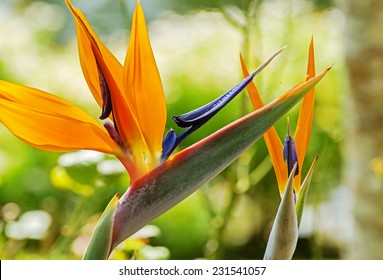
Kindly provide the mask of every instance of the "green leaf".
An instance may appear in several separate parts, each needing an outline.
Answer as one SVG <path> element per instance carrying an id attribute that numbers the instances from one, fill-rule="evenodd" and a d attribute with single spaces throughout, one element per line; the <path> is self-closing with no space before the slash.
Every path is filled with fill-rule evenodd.
<path id="1" fill-rule="evenodd" d="M 298 221 L 298 228 L 299 228 L 301 220 L 303 213 L 304 208 L 308 193 L 309 187 L 310 185 L 313 172 L 317 159 L 317 157 L 316 157 L 313 162 L 301 186 L 300 190 L 300 194 L 297 202 L 296 209 Z"/>
<path id="2" fill-rule="evenodd" d="M 106 208 L 99 221 L 91 237 L 90 242 L 86 251 L 83 257 L 84 260 L 96 260 L 107 259 L 111 249 L 111 245 L 115 211 L 118 204 L 118 199 L 119 197 L 117 193 L 111 200 Z"/>
<path id="3" fill-rule="evenodd" d="M 294 198 L 293 179 L 297 165 L 296 163 L 290 174 L 281 203 L 280 204 L 269 238 L 264 257 L 265 260 L 287 260 L 292 258 L 298 241 L 298 227 L 295 204 Z"/>
<path id="4" fill-rule="evenodd" d="M 323 78 L 330 68 L 328 68 L 319 75 L 309 80 L 300 86 L 292 89 L 276 100 L 256 111 L 230 124 L 188 148 L 171 157 L 161 165 L 134 183 L 121 198 L 116 211 L 112 249 L 125 239 L 187 197 L 208 181 L 218 174 L 236 159 L 254 143 L 272 126 L 294 106 L 312 88 Z"/>

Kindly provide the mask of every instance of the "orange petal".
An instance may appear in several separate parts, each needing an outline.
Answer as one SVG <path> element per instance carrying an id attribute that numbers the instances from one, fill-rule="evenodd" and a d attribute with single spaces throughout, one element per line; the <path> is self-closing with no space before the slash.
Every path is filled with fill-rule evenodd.
<path id="1" fill-rule="evenodd" d="M 102 103 L 97 66 L 95 56 L 95 49 L 99 52 L 105 64 L 110 71 L 118 87 L 113 90 L 119 90 L 118 86 L 121 86 L 121 82 L 123 69 L 121 64 L 99 39 L 97 35 L 93 30 L 83 14 L 79 9 L 75 9 L 69 0 L 65 1 L 75 19 L 78 43 L 80 61 L 84 75 L 94 97 L 100 106 Z"/>
<path id="2" fill-rule="evenodd" d="M 315 91 L 313 87 L 303 99 L 299 114 L 295 136 L 295 142 L 296 146 L 299 165 L 302 168 L 304 160 L 308 146 L 311 131 L 314 112 Z M 310 43 L 308 59 L 307 76 L 306 81 L 314 77 L 315 77 L 314 47 L 313 38 L 312 38 Z"/>
<path id="3" fill-rule="evenodd" d="M 0 81 L 0 121 L 16 136 L 30 145 L 44 150 L 53 151 L 70 151 L 80 149 L 89 149 L 111 154 L 115 154 L 118 149 L 116 143 L 112 140 L 104 129 L 90 116 L 79 108 L 62 99 L 48 93 L 2 81 Z"/>
<path id="4" fill-rule="evenodd" d="M 79 55 L 81 67 L 88 86 L 92 93 L 94 98 L 100 107 L 104 104 L 101 96 L 100 84 L 98 75 L 98 71 L 96 61 L 94 55 L 92 51 L 91 45 L 82 28 L 76 23 L 77 36 Z"/>
<path id="5" fill-rule="evenodd" d="M 288 177 L 288 172 L 286 164 L 283 158 L 283 145 L 274 127 L 271 127 L 264 135 L 264 139 L 272 161 L 274 168 L 280 192 L 282 194 L 286 185 Z M 247 87 L 248 93 L 250 97 L 253 106 L 255 110 L 256 110 L 264 106 L 263 102 L 260 97 L 259 93 L 254 83 L 252 81 Z M 245 76 L 246 78 L 249 74 L 242 56 L 240 56 L 242 70 L 244 78 Z"/>
<path id="6" fill-rule="evenodd" d="M 156 162 L 158 161 L 162 147 L 162 142 L 166 121 L 166 107 L 161 79 L 158 70 L 149 39 L 145 21 L 144 13 L 139 2 L 138 2 L 133 15 L 131 35 L 128 52 L 126 56 L 124 67 L 124 87 L 129 105 L 135 116 L 138 122 L 145 140 L 150 155 L 145 155 L 145 157 L 151 156 L 152 160 Z"/>
<path id="7" fill-rule="evenodd" d="M 143 142 L 143 137 L 137 121 L 131 111 L 129 107 L 124 93 L 122 80 L 123 78 L 123 70 L 122 66 L 118 61 L 102 43 L 98 38 L 96 34 L 92 29 L 85 17 L 79 9 L 75 9 L 69 0 L 65 0 L 76 22 L 78 34 L 80 56 L 85 77 L 86 77 L 95 98 L 101 105 L 101 96 L 99 84 L 99 79 L 97 65 L 98 64 L 103 74 L 111 94 L 113 113 L 113 117 L 118 128 L 122 140 L 127 148 L 131 148 L 132 142 L 139 141 Z"/>
<path id="8" fill-rule="evenodd" d="M 301 85 L 293 88 L 286 93 L 281 97 L 282 99 L 295 94 L 295 93 L 303 90 L 309 86 L 309 85 L 314 83 L 322 78 L 332 67 L 332 65 L 318 75 L 314 77 L 311 78 Z M 294 188 L 297 194 L 299 194 L 300 190 L 301 178 L 301 173 L 299 173 L 294 179 Z M 310 132 L 307 133 L 307 130 L 311 131 L 311 122 L 307 124 L 308 128 L 304 131 L 302 130 L 307 137 L 307 142 L 308 144 L 308 139 L 310 135 Z M 302 140 L 304 138 L 297 136 L 295 137 L 297 137 L 295 142 L 297 151 L 298 154 L 298 145 L 302 146 L 301 142 L 296 143 L 298 139 Z M 300 155 L 297 156 L 301 158 L 299 159 L 298 157 L 299 164 L 303 165 L 304 156 Z M 305 149 L 304 151 L 304 155 L 305 155 L 306 151 Z M 302 108 L 301 106 L 301 110 L 302 112 Z M 304 118 L 304 114 L 303 117 L 301 118 Z M 304 121 L 301 122 L 304 123 Z"/>

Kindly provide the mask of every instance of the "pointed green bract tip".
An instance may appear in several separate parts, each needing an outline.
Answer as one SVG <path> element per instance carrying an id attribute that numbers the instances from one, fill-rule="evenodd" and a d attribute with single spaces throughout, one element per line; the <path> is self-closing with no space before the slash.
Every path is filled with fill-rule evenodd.
<path id="1" fill-rule="evenodd" d="M 298 228 L 299 228 L 301 221 L 302 216 L 309 189 L 315 165 L 317 161 L 318 157 L 316 157 L 313 162 L 301 186 L 300 191 L 300 192 L 296 207 L 296 211 L 298 220 Z"/>
<path id="2" fill-rule="evenodd" d="M 295 164 L 289 177 L 286 188 L 275 219 L 273 225 L 267 245 L 264 257 L 265 260 L 284 260 L 291 259 L 295 251 L 298 239 L 298 226 L 295 206 L 293 184 L 293 175 L 297 167 L 297 164 Z"/>
<path id="3" fill-rule="evenodd" d="M 83 257 L 83 260 L 104 260 L 108 258 L 111 248 L 111 244 L 113 228 L 115 211 L 117 207 L 118 203 L 119 196 L 117 193 L 111 200 L 106 208 L 99 221 L 91 237 L 91 239 L 87 249 Z"/>

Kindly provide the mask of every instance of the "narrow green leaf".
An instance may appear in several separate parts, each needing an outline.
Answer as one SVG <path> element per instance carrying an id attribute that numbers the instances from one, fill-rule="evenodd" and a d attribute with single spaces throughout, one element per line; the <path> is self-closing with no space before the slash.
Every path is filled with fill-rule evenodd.
<path id="1" fill-rule="evenodd" d="M 202 185 L 214 177 L 229 165 L 262 136 L 278 120 L 303 98 L 305 94 L 321 80 L 330 68 L 329 68 L 317 76 L 309 80 L 300 86 L 289 91 L 281 97 L 260 109 L 232 123 L 206 138 L 171 157 L 161 165 L 133 184 L 121 198 L 116 211 L 112 247 L 113 248 L 148 223 L 190 195 Z"/>
<path id="2" fill-rule="evenodd" d="M 301 186 L 300 191 L 299 197 L 297 203 L 296 209 L 298 221 L 298 228 L 299 228 L 302 216 L 309 189 L 313 172 L 317 160 L 317 156 L 313 162 Z"/>
<path id="3" fill-rule="evenodd" d="M 119 194 L 116 194 L 111 200 L 106 208 L 99 221 L 91 237 L 91 239 L 87 249 L 83 257 L 84 260 L 100 260 L 107 259 L 110 252 L 111 247 L 112 235 L 112 231 L 115 211 L 118 203 Z"/>
<path id="4" fill-rule="evenodd" d="M 298 164 L 295 164 L 290 174 L 281 203 L 280 204 L 269 238 L 264 257 L 265 260 L 287 260 L 292 258 L 298 241 L 298 227 L 294 197 L 293 182 L 293 178 Z"/>

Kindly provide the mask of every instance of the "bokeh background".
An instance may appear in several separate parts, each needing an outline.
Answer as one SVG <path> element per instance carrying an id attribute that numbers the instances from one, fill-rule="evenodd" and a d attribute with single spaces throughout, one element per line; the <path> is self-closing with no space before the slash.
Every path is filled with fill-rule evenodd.
<path id="1" fill-rule="evenodd" d="M 316 107 L 309 149 L 302 170 L 304 175 L 315 156 L 319 156 L 302 222 L 298 245 L 293 259 L 383 259 L 382 185 L 383 165 L 382 144 L 383 66 L 383 1 L 281 0 L 194 0 L 141 0 L 146 16 L 153 49 L 164 86 L 168 111 L 168 127 L 176 128 L 170 117 L 191 110 L 211 100 L 241 80 L 239 53 L 243 53 L 249 68 L 253 69 L 277 49 L 286 45 L 287 49 L 255 79 L 264 102 L 273 100 L 305 76 L 309 41 L 314 36 L 317 73 L 335 63 L 332 70 L 316 88 Z M 123 193 L 129 184 L 129 178 L 117 160 L 96 152 L 50 153 L 31 148 L 16 138 L 0 124 L 0 259 L 81 259 L 94 227 L 104 208 L 116 192 Z M 262 138 L 228 168 L 187 199 L 154 221 L 120 246 L 111 257 L 115 259 L 262 259 L 270 231 L 280 200 L 273 168 Z M 54 93 L 80 106 L 97 118 L 100 112 L 87 87 L 79 63 L 74 22 L 63 0 L 0 0 L 0 79 L 14 82 Z M 72 0 L 73 4 L 81 9 L 103 41 L 113 52 L 119 60 L 123 62 L 129 40 L 131 16 L 136 0 Z M 234 120 L 252 111 L 248 96 L 244 92 L 200 130 L 182 143 L 181 148 L 192 144 Z M 286 116 L 275 125 L 283 140 L 286 133 Z M 299 106 L 287 114 L 294 132 Z"/>

